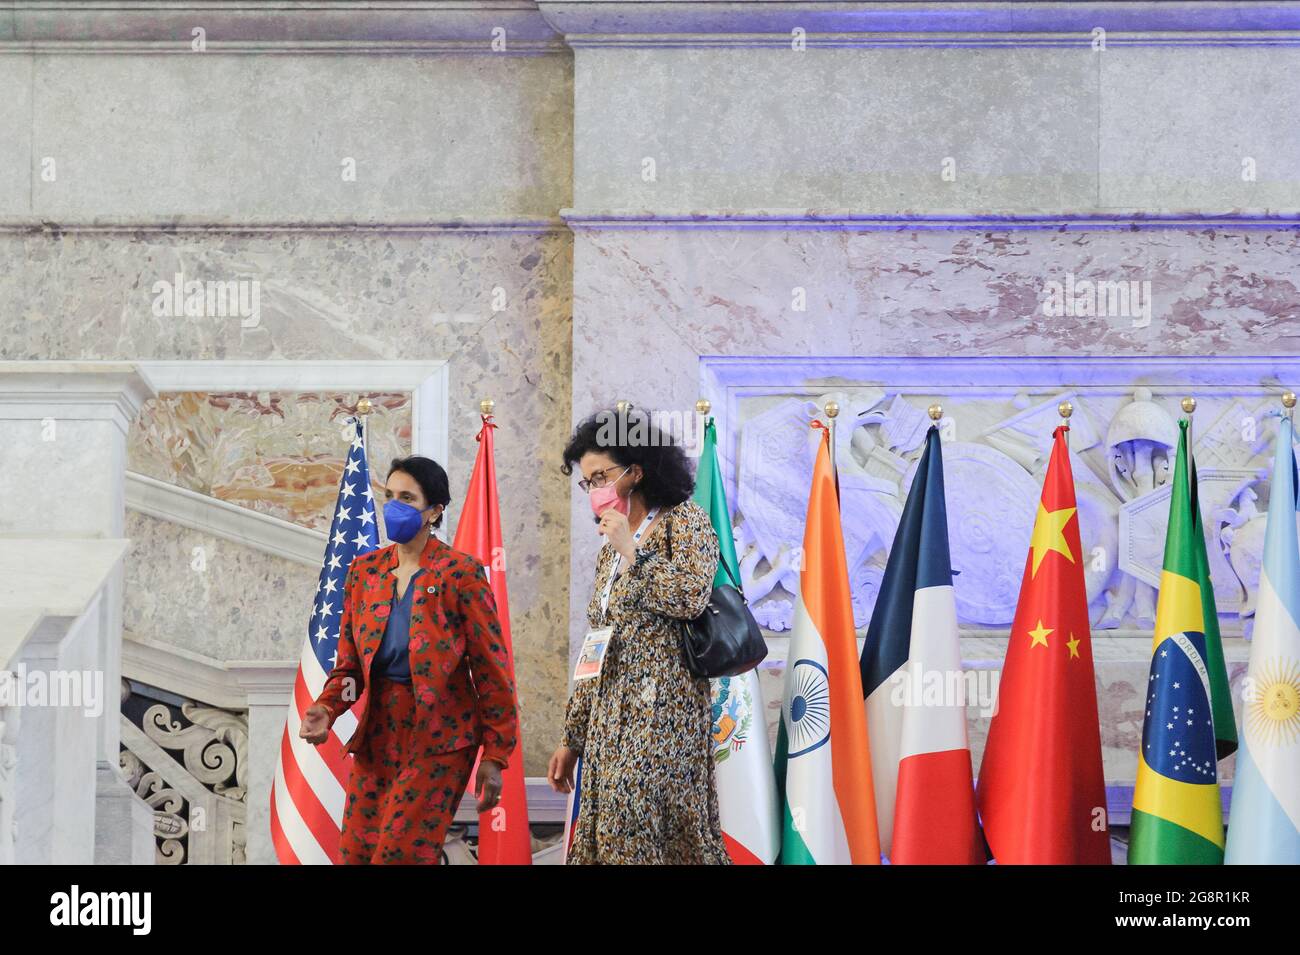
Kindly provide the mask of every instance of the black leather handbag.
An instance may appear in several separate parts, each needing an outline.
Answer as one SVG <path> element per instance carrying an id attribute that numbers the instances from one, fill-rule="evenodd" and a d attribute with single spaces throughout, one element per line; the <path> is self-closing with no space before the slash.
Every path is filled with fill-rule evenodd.
<path id="1" fill-rule="evenodd" d="M 687 668 L 693 676 L 711 678 L 739 675 L 756 667 L 767 656 L 767 646 L 758 623 L 754 618 L 739 587 L 723 584 L 714 588 L 704 613 L 684 625 L 683 645 Z"/>
<path id="2" fill-rule="evenodd" d="M 724 561 L 719 563 L 734 585 L 723 584 L 714 588 L 704 611 L 699 617 L 683 623 L 683 651 L 688 671 L 696 678 L 713 678 L 738 675 L 756 667 L 767 656 L 767 646 L 760 627 L 748 607 L 739 584 Z"/>

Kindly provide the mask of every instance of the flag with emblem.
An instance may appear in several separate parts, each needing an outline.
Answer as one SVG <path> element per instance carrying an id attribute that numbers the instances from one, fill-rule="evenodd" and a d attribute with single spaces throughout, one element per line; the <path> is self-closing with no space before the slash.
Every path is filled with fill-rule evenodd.
<path id="1" fill-rule="evenodd" d="M 939 427 L 930 427 L 886 565 L 860 661 L 860 676 L 874 770 L 875 801 L 882 849 L 892 864 L 983 864 L 986 860 L 976 818 L 974 786 L 966 723 L 966 698 L 950 560 Z"/>
<path id="2" fill-rule="evenodd" d="M 453 547 L 476 558 L 482 563 L 489 578 L 500 622 L 509 671 L 513 681 L 514 669 L 503 539 L 495 472 L 493 434 L 495 427 L 490 415 L 483 415 L 481 428 L 476 437 L 479 446 L 464 505 L 458 521 Z M 522 762 L 522 744 L 521 740 L 502 773 L 502 790 L 498 806 L 480 815 L 478 864 L 528 865 L 532 860 L 532 853 L 525 780 Z M 477 761 L 469 779 L 476 779 Z"/>
<path id="3" fill-rule="evenodd" d="M 320 694 L 336 660 L 346 575 L 355 556 L 378 547 L 378 535 L 361 423 L 359 419 L 341 479 L 306 639 L 303 646 L 271 791 L 269 827 L 276 855 L 281 864 L 332 864 L 337 862 L 345 795 L 352 759 L 342 751 L 358 724 L 352 710 L 344 713 L 334 722 L 326 742 L 316 747 L 299 737 L 302 716 Z"/>
<path id="4" fill-rule="evenodd" d="M 1223 667 L 1212 596 L 1205 593 L 1209 585 L 1194 491 L 1194 471 L 1190 467 L 1186 420 L 1180 422 L 1180 435 L 1170 500 L 1170 508 L 1132 810 L 1128 859 L 1130 864 L 1218 864 L 1223 862 L 1224 842 L 1223 815 L 1217 771 L 1216 731 L 1213 706 L 1215 696 L 1214 651 Z M 1226 694 L 1226 672 L 1220 692 Z"/>
<path id="5" fill-rule="evenodd" d="M 780 808 L 757 668 L 740 675 L 712 680 L 712 728 L 716 782 L 723 835 L 731 859 L 734 864 L 775 864 L 780 848 Z M 714 420 L 709 418 L 705 427 L 702 454 L 693 498 L 709 515 L 720 546 L 720 564 L 713 586 L 730 586 L 741 578 L 728 505 L 717 452 L 717 434 Z"/>
<path id="6" fill-rule="evenodd" d="M 805 528 L 798 595 L 786 664 L 784 696 L 776 750 L 776 780 L 784 818 L 780 856 L 782 864 L 880 864 L 880 856 L 872 782 L 872 769 L 857 661 L 857 646 L 837 488 L 831 465 L 829 436 L 823 431 L 816 453 Z"/>
<path id="7" fill-rule="evenodd" d="M 1098 712 L 1078 512 L 1068 447 L 1068 427 L 1061 425 L 1054 433 L 1052 450 L 1035 521 L 998 691 L 997 707 L 990 724 L 978 780 L 978 807 L 986 840 L 996 861 L 1003 864 L 1107 864 L 1111 862 Z"/>
<path id="8" fill-rule="evenodd" d="M 1229 864 L 1300 864 L 1300 555 L 1297 538 L 1297 472 L 1291 420 L 1284 418 L 1279 427 L 1270 491 L 1265 544 L 1243 704 L 1243 728 L 1236 763 L 1225 860 Z"/>

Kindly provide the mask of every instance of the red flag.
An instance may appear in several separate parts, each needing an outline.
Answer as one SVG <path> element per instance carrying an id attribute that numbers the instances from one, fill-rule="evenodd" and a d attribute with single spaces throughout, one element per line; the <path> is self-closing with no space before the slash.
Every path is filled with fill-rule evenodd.
<path id="1" fill-rule="evenodd" d="M 509 609 L 502 534 L 495 473 L 492 431 L 496 426 L 486 414 L 482 419 L 483 425 L 477 437 L 480 446 L 452 547 L 479 559 L 486 568 L 496 603 L 512 679 L 515 675 L 509 619 Z M 500 802 L 496 808 L 480 815 L 478 864 L 531 864 L 532 858 L 525 780 L 522 764 L 522 743 L 522 738 L 503 772 L 503 787 Z"/>
<path id="2" fill-rule="evenodd" d="M 1093 659 L 1078 514 L 1067 441 L 1068 427 L 1060 425 L 1054 433 L 1054 443 L 1036 519 L 1000 683 L 997 710 L 991 722 L 979 776 L 977 795 L 986 841 L 999 864 L 1109 864 L 1111 860 Z"/>

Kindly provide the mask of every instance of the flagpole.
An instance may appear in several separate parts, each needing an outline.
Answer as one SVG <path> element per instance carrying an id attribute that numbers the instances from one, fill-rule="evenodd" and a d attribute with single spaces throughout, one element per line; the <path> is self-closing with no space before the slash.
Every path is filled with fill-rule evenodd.
<path id="1" fill-rule="evenodd" d="M 1193 470 L 1192 466 L 1193 454 L 1193 441 L 1192 416 L 1196 409 L 1197 403 L 1194 397 L 1189 396 L 1182 399 L 1180 404 L 1182 409 L 1187 416 L 1187 476 L 1189 495 L 1193 490 Z"/>
<path id="2" fill-rule="evenodd" d="M 936 427 L 943 416 L 943 411 L 942 406 L 938 403 L 934 403 L 928 407 L 928 415 Z"/>
<path id="3" fill-rule="evenodd" d="M 700 427 L 698 438 L 701 450 L 703 448 L 705 431 L 707 430 L 711 408 L 711 403 L 708 398 L 700 397 L 695 404 L 696 411 L 702 422 Z"/>
<path id="4" fill-rule="evenodd" d="M 369 398 L 363 397 L 357 402 L 357 410 L 358 422 L 361 427 L 364 459 L 367 463 L 367 473 L 369 477 L 369 463 L 370 459 L 368 449 L 368 417 L 373 411 L 373 404 Z M 372 490 L 368 486 L 367 491 Z"/>
<path id="5" fill-rule="evenodd" d="M 1284 413 L 1287 418 L 1293 420 L 1294 414 L 1294 408 L 1296 404 L 1297 398 L 1296 394 L 1292 391 L 1288 390 L 1281 397 L 1281 402 L 1286 410 Z"/>
<path id="6" fill-rule="evenodd" d="M 1058 404 L 1058 413 L 1061 419 L 1061 424 L 1066 428 L 1065 439 L 1067 453 L 1069 450 L 1069 419 L 1071 418 L 1073 410 L 1072 403 L 1068 401 L 1063 401 Z"/>
<path id="7" fill-rule="evenodd" d="M 493 423 L 495 404 L 494 400 L 490 398 L 482 398 L 479 403 L 479 407 L 481 419 L 480 428 L 478 435 L 479 440 L 481 441 L 483 433 L 489 425 L 494 425 Z M 489 561 L 487 566 L 491 567 L 491 562 Z M 459 514 L 456 519 L 459 520 Z"/>
<path id="8" fill-rule="evenodd" d="M 836 401 L 832 400 L 827 402 L 824 408 L 824 412 L 827 418 L 830 448 L 829 453 L 831 472 L 838 493 L 838 477 L 836 459 L 836 421 L 839 411 L 839 407 Z"/>

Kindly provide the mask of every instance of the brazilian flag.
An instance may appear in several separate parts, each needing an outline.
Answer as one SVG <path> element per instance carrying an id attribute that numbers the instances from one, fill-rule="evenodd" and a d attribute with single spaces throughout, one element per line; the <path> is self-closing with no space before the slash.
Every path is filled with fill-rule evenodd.
<path id="1" fill-rule="evenodd" d="M 1217 761 L 1236 749 L 1237 739 L 1196 491 L 1195 464 L 1190 460 L 1186 420 L 1182 423 L 1173 484 L 1132 816 L 1128 860 L 1130 864 L 1222 864 L 1224 855 L 1224 833 Z"/>
<path id="2" fill-rule="evenodd" d="M 1216 741 L 1216 756 L 1221 760 L 1234 753 L 1239 745 L 1225 659 L 1218 624 L 1218 617 L 1213 590 L 1210 582 L 1207 549 L 1199 505 L 1197 474 L 1195 458 L 1188 452 L 1191 472 L 1191 515 L 1194 522 L 1193 542 L 1197 555 L 1197 575 L 1206 627 L 1207 661 L 1211 678 L 1212 697 L 1211 701 Z M 1185 422 L 1183 440 L 1186 441 Z"/>

